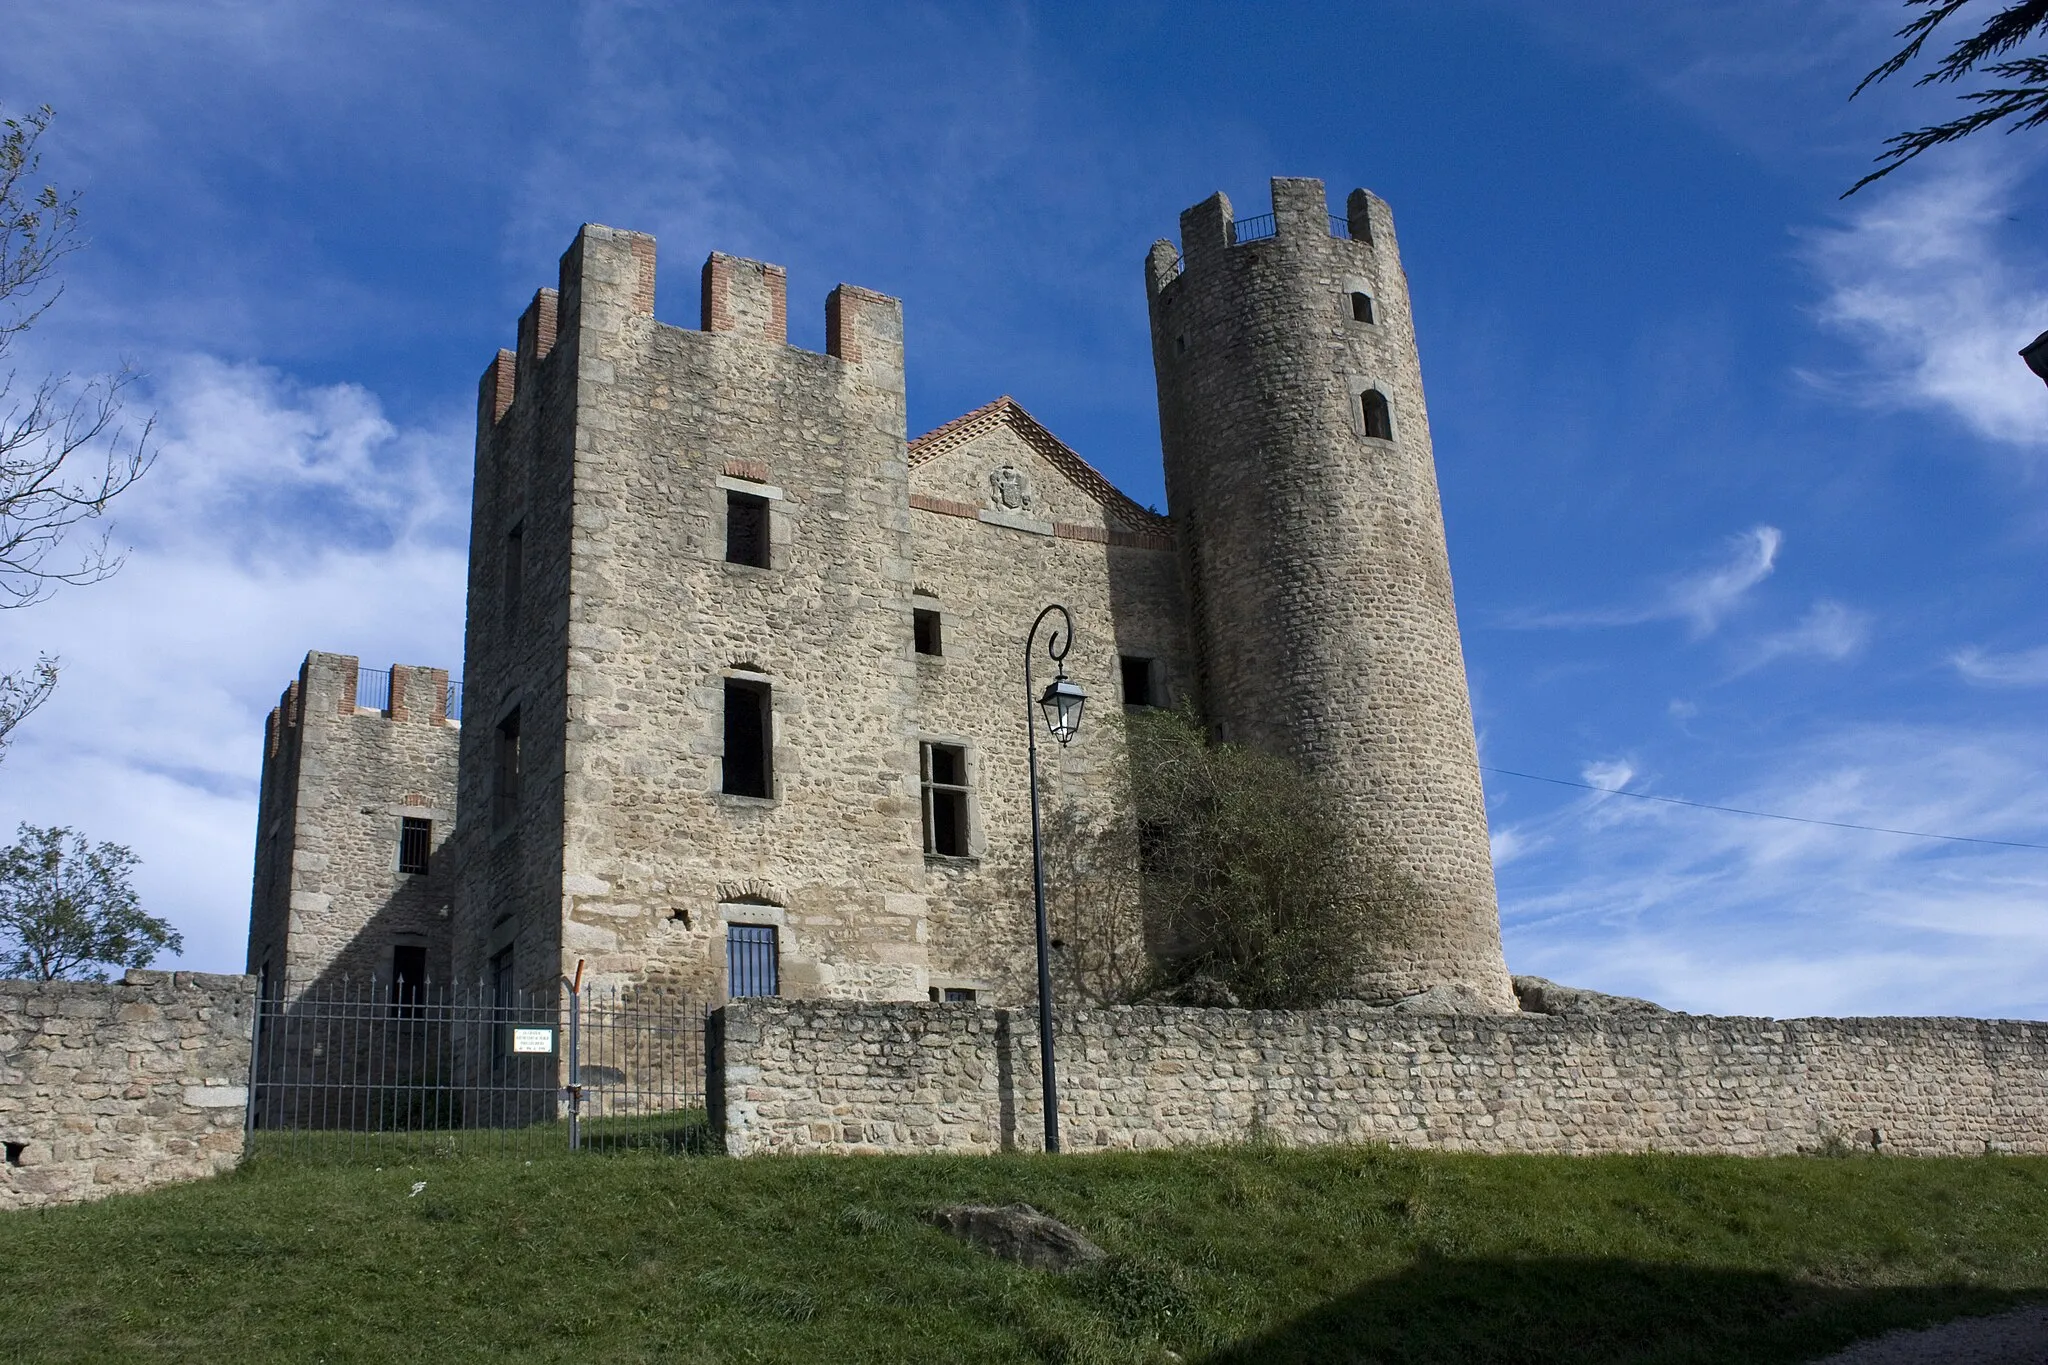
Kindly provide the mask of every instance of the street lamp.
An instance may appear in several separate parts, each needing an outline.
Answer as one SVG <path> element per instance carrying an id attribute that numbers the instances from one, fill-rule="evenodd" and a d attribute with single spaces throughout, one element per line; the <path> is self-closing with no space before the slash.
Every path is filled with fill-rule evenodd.
<path id="1" fill-rule="evenodd" d="M 1063 662 L 1071 646 L 1074 630 L 1071 615 L 1063 605 L 1053 604 L 1042 610 L 1027 636 L 1025 651 L 1025 680 L 1039 1006 L 1039 1022 L 1045 1150 L 1058 1153 L 1060 1146 L 1053 1036 L 1049 933 L 1045 898 L 1037 766 L 1036 725 L 1031 712 L 1034 704 L 1042 709 L 1048 731 L 1063 748 L 1078 731 L 1087 694 L 1064 675 Z M 1062 619 L 1063 628 L 1055 628 L 1047 637 L 1047 652 L 1059 674 L 1040 696 L 1034 694 L 1032 679 L 1032 652 L 1040 626 L 1056 611 Z"/>

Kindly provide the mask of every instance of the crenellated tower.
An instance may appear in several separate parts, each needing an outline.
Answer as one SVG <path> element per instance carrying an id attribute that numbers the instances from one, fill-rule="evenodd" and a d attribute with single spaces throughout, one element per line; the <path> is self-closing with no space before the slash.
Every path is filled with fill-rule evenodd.
<path id="1" fill-rule="evenodd" d="M 1181 214 L 1182 249 L 1162 239 L 1149 252 L 1147 280 L 1167 486 L 1189 599 L 1202 705 L 1221 737 L 1288 756 L 1336 793 L 1362 875 L 1369 859 L 1387 859 L 1421 890 L 1417 905 L 1386 923 L 1382 957 L 1359 984 L 1361 997 L 1389 1001 L 1437 986 L 1464 985 L 1504 1011 L 1515 1007 L 1503 959 L 1483 793 L 1407 286 L 1385 201 L 1354 189 L 1343 217 L 1330 215 L 1321 180 L 1274 178 L 1272 215 L 1238 221 L 1221 192 Z"/>

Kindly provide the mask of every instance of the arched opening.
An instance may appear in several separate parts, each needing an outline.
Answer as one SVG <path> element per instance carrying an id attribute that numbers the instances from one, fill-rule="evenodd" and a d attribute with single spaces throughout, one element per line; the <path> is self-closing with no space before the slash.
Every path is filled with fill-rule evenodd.
<path id="1" fill-rule="evenodd" d="M 1392 434 L 1390 410 L 1387 398 L 1378 389 L 1368 389 L 1360 395 L 1364 436 L 1391 440 Z"/>
<path id="2" fill-rule="evenodd" d="M 1373 300 L 1365 292 L 1355 291 L 1350 294 L 1352 316 L 1355 321 L 1371 324 L 1375 321 Z"/>

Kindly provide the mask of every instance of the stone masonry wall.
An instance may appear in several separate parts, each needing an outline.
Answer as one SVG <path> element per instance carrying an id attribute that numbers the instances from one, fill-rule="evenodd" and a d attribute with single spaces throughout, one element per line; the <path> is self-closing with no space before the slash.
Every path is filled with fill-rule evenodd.
<path id="1" fill-rule="evenodd" d="M 1050 850 L 1073 845 L 1129 802 L 1119 655 L 1149 658 L 1157 676 L 1155 700 L 1165 704 L 1192 686 L 1177 565 L 1168 537 L 1155 531 L 1144 545 L 1111 543 L 1107 533 L 1120 528 L 1101 503 L 1071 482 L 1006 424 L 990 423 L 925 459 L 919 457 L 946 429 L 913 443 L 912 488 L 916 606 L 940 612 L 942 649 L 938 655 L 916 654 L 920 738 L 962 746 L 967 755 L 971 794 L 969 857 L 926 857 L 930 895 L 931 986 L 973 989 L 979 1002 L 1015 1006 L 1035 999 L 1029 794 L 1022 651 L 1025 633 L 1045 605 L 1059 601 L 1073 613 L 1076 637 L 1064 668 L 1090 695 L 1080 733 L 1064 749 L 1040 733 L 1041 792 Z M 1052 932 L 1078 953 L 1086 940 L 1054 857 L 1047 873 Z M 1009 511 L 991 495 L 992 477 L 1005 469 L 1024 475 Z M 1057 615 L 1041 631 L 1032 665 L 1037 688 L 1054 677 L 1044 645 Z"/>
<path id="2" fill-rule="evenodd" d="M 0 1209 L 71 1202 L 214 1174 L 234 1167 L 242 1155 L 255 985 L 254 977 L 131 970 L 121 983 L 0 981 L 0 1142 L 4 1142 L 5 1165 L 0 1167 Z"/>
<path id="3" fill-rule="evenodd" d="M 1056 1032 L 1064 1148 L 1074 1151 L 1216 1144 L 1257 1138 L 1294 1146 L 1357 1142 L 1481 1152 L 1603 1153 L 1654 1150 L 1751 1155 L 1785 1154 L 1838 1141 L 1908 1156 L 2048 1152 L 2048 1023 L 1935 1018 L 1773 1019 L 1699 1016 L 1439 1016 L 1330 1010 L 1289 1012 L 1123 1007 L 1062 1013 Z M 714 1016 L 712 1103 L 730 1153 L 1031 1150 L 1042 1144 L 1035 1015 L 980 1007 L 738 1001 Z"/>

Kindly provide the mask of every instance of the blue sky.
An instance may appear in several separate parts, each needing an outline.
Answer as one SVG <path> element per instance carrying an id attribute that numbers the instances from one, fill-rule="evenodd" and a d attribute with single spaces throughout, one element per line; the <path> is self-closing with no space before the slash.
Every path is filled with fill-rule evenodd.
<path id="1" fill-rule="evenodd" d="M 1370 187 L 1392 201 L 1410 274 L 1484 762 L 1503 769 L 1832 820 L 2048 845 L 2048 392 L 2012 354 L 2048 323 L 2043 138 L 1988 136 L 1838 202 L 1884 136 L 1943 108 L 1903 85 L 1844 102 L 1900 15 L 1875 0 L 1176 6 L 413 5 L 78 0 L 17 10 L 0 54 L 0 103 L 58 108 L 46 169 L 82 189 L 89 250 L 72 259 L 67 297 L 19 353 L 25 372 L 140 366 L 165 439 L 162 464 L 118 509 L 123 575 L 0 619 L 0 663 L 60 652 L 64 683 L 0 764 L 0 821 L 65 822 L 138 849 L 145 902 L 185 928 L 187 966 L 240 969 L 263 717 L 308 647 L 458 667 L 475 379 L 582 220 L 660 237 L 659 316 L 693 326 L 699 264 L 714 247 L 789 267 L 793 341 L 821 346 L 823 295 L 842 279 L 906 299 L 913 434 L 1006 391 L 1142 501 L 1163 501 L 1139 262 L 1185 207 L 1219 188 L 1261 213 L 1273 173 Z M 1488 776 L 1510 967 L 1719 1012 L 2048 1014 L 2048 853 L 1763 821 Z"/>

